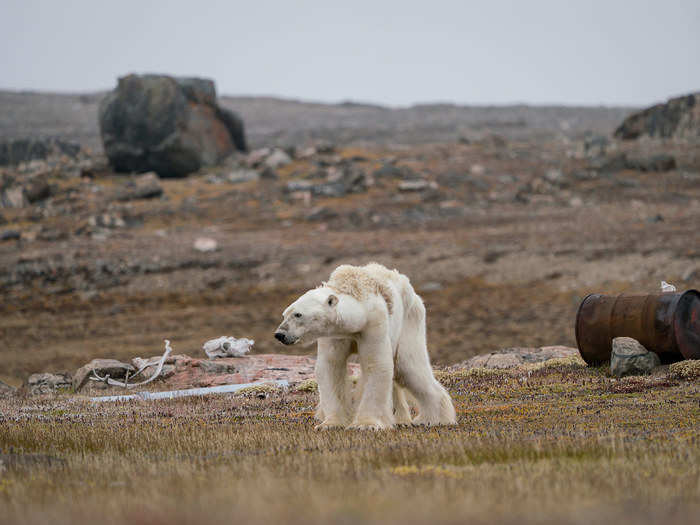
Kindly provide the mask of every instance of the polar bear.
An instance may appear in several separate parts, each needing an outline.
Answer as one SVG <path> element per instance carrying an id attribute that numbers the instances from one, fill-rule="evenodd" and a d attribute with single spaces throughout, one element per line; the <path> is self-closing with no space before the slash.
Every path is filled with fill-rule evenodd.
<path id="1" fill-rule="evenodd" d="M 407 277 L 375 262 L 361 267 L 342 264 L 332 272 L 328 282 L 307 292 L 284 310 L 282 321 L 274 336 L 285 345 L 318 343 L 316 374 L 320 399 L 316 415 L 321 421 L 317 428 L 344 427 L 375 429 L 391 428 L 395 424 L 439 425 L 456 423 L 455 411 L 449 394 L 433 375 L 426 344 L 426 317 L 424 304 L 411 285 Z M 362 372 L 359 404 L 354 410 L 348 386 L 347 358 L 356 351 Z M 410 394 L 417 405 L 418 415 L 412 420 L 404 389 Z"/>

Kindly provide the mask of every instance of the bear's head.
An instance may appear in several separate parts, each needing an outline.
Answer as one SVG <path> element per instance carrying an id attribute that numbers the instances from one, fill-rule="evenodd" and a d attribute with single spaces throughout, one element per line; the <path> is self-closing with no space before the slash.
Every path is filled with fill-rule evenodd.
<path id="1" fill-rule="evenodd" d="M 366 315 L 360 302 L 348 295 L 337 293 L 328 287 L 323 286 L 307 292 L 283 311 L 283 320 L 275 332 L 275 338 L 286 345 L 296 344 L 307 345 L 314 343 L 320 337 L 349 337 L 361 330 L 366 322 Z"/>

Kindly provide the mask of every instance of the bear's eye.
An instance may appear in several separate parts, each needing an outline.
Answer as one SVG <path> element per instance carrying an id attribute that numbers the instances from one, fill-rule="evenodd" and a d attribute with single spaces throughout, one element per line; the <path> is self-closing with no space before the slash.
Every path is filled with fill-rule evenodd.
<path id="1" fill-rule="evenodd" d="M 294 314 L 294 317 L 297 318 L 301 318 L 302 316 L 302 314 L 298 312 Z"/>

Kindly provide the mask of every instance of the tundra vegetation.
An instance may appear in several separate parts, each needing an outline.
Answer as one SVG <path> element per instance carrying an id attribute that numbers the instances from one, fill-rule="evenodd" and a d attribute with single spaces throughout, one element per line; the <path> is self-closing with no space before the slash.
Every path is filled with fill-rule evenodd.
<path id="1" fill-rule="evenodd" d="M 432 522 L 537 523 L 549 522 L 690 523 L 700 516 L 700 387 L 696 374 L 667 374 L 619 379 L 609 378 L 605 368 L 586 368 L 575 360 L 562 359 L 543 366 L 505 370 L 438 370 L 436 375 L 454 397 L 459 423 L 452 427 L 409 427 L 377 432 L 338 430 L 314 431 L 313 408 L 318 398 L 311 383 L 286 391 L 263 389 L 237 395 L 95 405 L 77 396 L 14 397 L 0 401 L 0 477 L 0 511 L 4 523 L 73 523 L 79 520 L 118 523 L 408 523 Z"/>

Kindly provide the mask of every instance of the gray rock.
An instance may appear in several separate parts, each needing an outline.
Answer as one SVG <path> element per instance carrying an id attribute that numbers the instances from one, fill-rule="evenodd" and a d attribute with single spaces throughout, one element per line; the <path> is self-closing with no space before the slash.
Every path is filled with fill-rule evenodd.
<path id="1" fill-rule="evenodd" d="M 231 183 L 239 183 L 259 180 L 261 176 L 257 171 L 249 169 L 239 169 L 232 172 L 225 176 L 225 180 Z"/>
<path id="2" fill-rule="evenodd" d="M 596 158 L 604 156 L 606 154 L 610 141 L 607 136 L 599 135 L 589 135 L 584 140 L 584 155 L 588 158 Z"/>
<path id="3" fill-rule="evenodd" d="M 150 172 L 140 176 L 129 182 L 117 191 L 116 200 L 124 201 L 156 198 L 162 196 L 163 190 L 158 175 L 154 172 Z"/>
<path id="4" fill-rule="evenodd" d="M 419 176 L 410 168 L 402 166 L 398 166 L 389 162 L 385 162 L 385 163 L 373 172 L 372 171 L 372 176 L 379 179 L 384 178 L 400 178 L 407 179 L 418 178 Z"/>
<path id="5" fill-rule="evenodd" d="M 367 176 L 363 170 L 352 167 L 345 167 L 330 178 L 331 182 L 321 183 L 314 183 L 310 181 L 302 180 L 291 181 L 286 184 L 286 191 L 290 193 L 304 191 L 309 191 L 311 195 L 323 197 L 342 197 L 350 193 L 359 193 L 367 191 L 368 185 Z"/>
<path id="6" fill-rule="evenodd" d="M 24 190 L 21 186 L 12 186 L 6 188 L 0 192 L 0 208 L 21 208 L 27 205 L 28 201 L 25 195 Z"/>
<path id="7" fill-rule="evenodd" d="M 89 377 L 93 375 L 93 371 L 103 378 L 107 374 L 113 379 L 121 379 L 125 377 L 127 372 L 131 374 L 137 370 L 130 364 L 124 363 L 114 359 L 93 359 L 92 361 L 77 370 L 73 376 L 72 386 L 75 391 L 79 391 L 88 381 Z"/>
<path id="8" fill-rule="evenodd" d="M 21 232 L 17 230 L 2 230 L 4 231 L 0 231 L 0 242 L 12 240 L 19 240 L 21 237 Z"/>
<path id="9" fill-rule="evenodd" d="M 563 172 L 559 169 L 550 169 L 545 172 L 544 177 L 545 180 L 552 184 L 561 185 L 565 180 L 565 176 Z"/>
<path id="10" fill-rule="evenodd" d="M 686 138 L 690 139 L 700 137 L 700 92 L 671 99 L 666 103 L 653 106 L 627 117 L 614 133 L 615 137 L 625 140 L 637 139 L 642 136 L 665 138 Z"/>
<path id="11" fill-rule="evenodd" d="M 433 182 L 421 179 L 418 180 L 404 180 L 400 182 L 398 187 L 399 191 L 407 192 L 422 191 L 430 189 L 437 189 L 437 184 Z"/>
<path id="12" fill-rule="evenodd" d="M 649 172 L 664 172 L 676 169 L 677 165 L 675 158 L 671 155 L 667 154 L 659 154 L 648 157 L 628 157 L 626 154 L 622 153 L 608 158 L 603 157 L 592 160 L 590 164 L 591 168 L 607 173 L 613 173 L 625 170 L 633 170 Z"/>
<path id="13" fill-rule="evenodd" d="M 287 153 L 280 149 L 275 149 L 264 161 L 264 165 L 269 168 L 276 169 L 290 163 L 292 160 L 290 156 Z"/>
<path id="14" fill-rule="evenodd" d="M 314 222 L 318 222 L 327 221 L 335 218 L 339 216 L 337 212 L 330 208 L 325 206 L 313 208 L 306 216 L 306 220 Z"/>
<path id="15" fill-rule="evenodd" d="M 89 217 L 88 222 L 89 226 L 95 227 L 111 229 L 122 228 L 126 226 L 126 223 L 122 217 L 116 214 L 112 213 L 105 213 Z"/>
<path id="16" fill-rule="evenodd" d="M 37 373 L 29 376 L 26 383 L 27 389 L 30 395 L 36 395 L 52 393 L 58 390 L 67 390 L 71 388 L 72 384 L 72 380 L 70 374 L 58 373 L 60 374 L 44 373 Z"/>
<path id="17" fill-rule="evenodd" d="M 629 167 L 632 169 L 636 169 L 641 171 L 654 172 L 665 172 L 674 170 L 677 166 L 676 160 L 672 155 L 666 154 L 658 154 L 645 158 L 629 159 Z"/>
<path id="18" fill-rule="evenodd" d="M 248 150 L 247 144 L 244 131 L 244 123 L 240 116 L 231 110 L 218 106 L 218 110 L 217 114 L 228 130 L 234 145 L 237 150 L 243 152 L 247 152 Z"/>
<path id="19" fill-rule="evenodd" d="M 51 194 L 51 189 L 48 183 L 42 179 L 36 178 L 24 186 L 25 197 L 29 203 L 34 203 L 48 198 Z"/>
<path id="20" fill-rule="evenodd" d="M 610 367 L 612 376 L 621 377 L 627 375 L 636 375 L 649 374 L 653 369 L 661 364 L 659 356 L 655 353 L 649 351 L 637 341 L 635 339 L 626 337 L 618 337 L 613 339 Z"/>
<path id="21" fill-rule="evenodd" d="M 129 75 L 119 79 L 117 88 L 102 100 L 99 110 L 99 124 L 105 152 L 115 170 L 121 172 L 135 172 L 154 171 L 163 176 L 184 176 L 205 166 L 215 165 L 234 151 L 245 147 L 241 121 L 230 111 L 221 109 L 216 103 L 215 85 L 211 80 L 192 78 L 178 78 L 162 75 Z"/>

